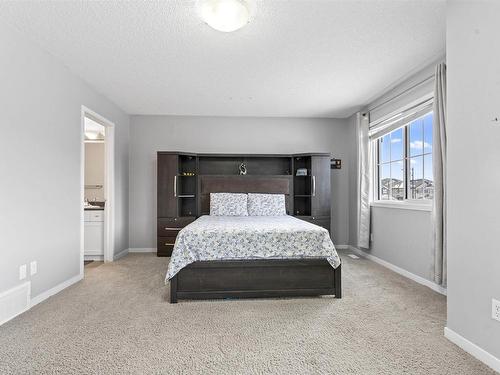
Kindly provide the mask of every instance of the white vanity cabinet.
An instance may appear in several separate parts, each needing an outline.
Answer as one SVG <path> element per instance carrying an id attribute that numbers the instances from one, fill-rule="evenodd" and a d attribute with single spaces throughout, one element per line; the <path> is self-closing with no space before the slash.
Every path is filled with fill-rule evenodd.
<path id="1" fill-rule="evenodd" d="M 84 210 L 84 256 L 103 256 L 104 252 L 104 210 Z"/>

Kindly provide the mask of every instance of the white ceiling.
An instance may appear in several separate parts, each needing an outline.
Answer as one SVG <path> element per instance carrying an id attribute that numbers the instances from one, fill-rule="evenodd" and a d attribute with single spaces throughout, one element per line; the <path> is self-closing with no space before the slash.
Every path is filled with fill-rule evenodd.
<path id="1" fill-rule="evenodd" d="M 406 1 L 265 1 L 252 1 L 252 19 L 248 25 L 233 33 L 223 33 L 213 30 L 197 16 L 196 1 L 68 2 L 0 2 L 0 19 L 9 23 L 57 57 L 83 79 L 130 114 L 222 115 L 227 116 L 345 117 L 373 99 L 396 81 L 443 54 L 445 49 L 445 1 L 434 0 Z"/>

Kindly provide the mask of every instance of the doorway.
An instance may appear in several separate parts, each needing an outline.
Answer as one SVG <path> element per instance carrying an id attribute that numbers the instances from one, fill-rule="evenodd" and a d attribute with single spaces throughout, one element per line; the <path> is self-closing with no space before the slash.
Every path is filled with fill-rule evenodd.
<path id="1" fill-rule="evenodd" d="M 112 262 L 114 254 L 114 129 L 114 124 L 102 116 L 86 107 L 82 106 L 81 115 L 81 201 L 80 256 L 80 274 L 84 274 L 84 262 L 95 261 Z"/>

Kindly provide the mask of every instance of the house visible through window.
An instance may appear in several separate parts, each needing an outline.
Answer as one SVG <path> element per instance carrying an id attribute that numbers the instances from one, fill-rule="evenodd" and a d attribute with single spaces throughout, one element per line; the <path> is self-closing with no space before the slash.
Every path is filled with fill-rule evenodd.
<path id="1" fill-rule="evenodd" d="M 406 199 L 415 200 L 433 199 L 434 191 L 432 164 L 432 135 L 433 113 L 431 112 L 391 132 L 376 140 L 377 168 L 376 173 L 378 185 L 378 200 L 397 200 L 401 201 Z"/>

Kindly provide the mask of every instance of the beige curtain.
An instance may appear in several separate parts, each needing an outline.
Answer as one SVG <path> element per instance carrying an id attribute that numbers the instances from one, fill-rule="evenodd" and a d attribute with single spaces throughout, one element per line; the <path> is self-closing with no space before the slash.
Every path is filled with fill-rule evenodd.
<path id="1" fill-rule="evenodd" d="M 434 110 L 433 139 L 433 166 L 434 186 L 433 215 L 434 241 L 435 274 L 434 278 L 436 283 L 446 286 L 447 282 L 447 257 L 446 234 L 446 133 L 446 65 L 442 63 L 436 66 L 433 112 Z"/>

